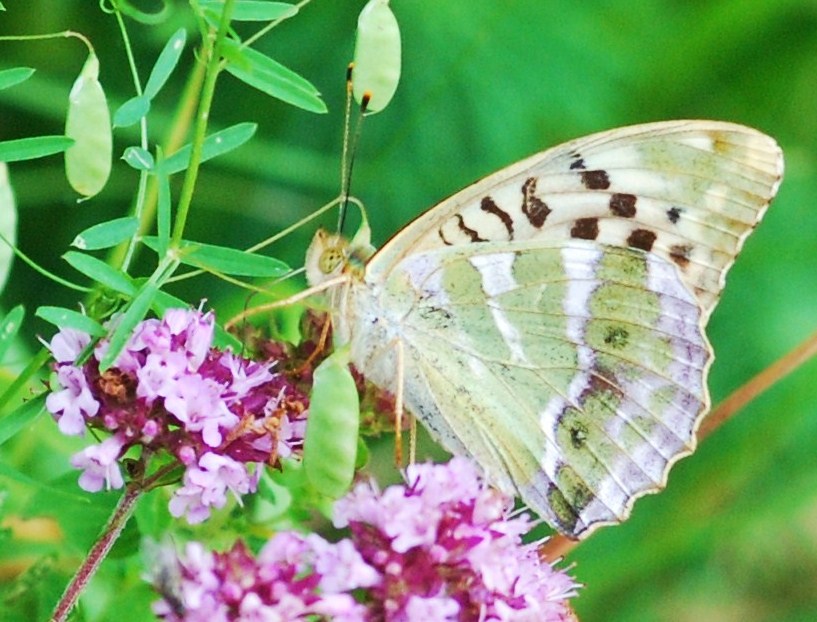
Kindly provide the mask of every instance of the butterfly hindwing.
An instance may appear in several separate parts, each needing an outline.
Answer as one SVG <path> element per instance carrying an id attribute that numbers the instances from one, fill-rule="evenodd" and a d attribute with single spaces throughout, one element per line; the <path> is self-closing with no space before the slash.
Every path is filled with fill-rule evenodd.
<path id="1" fill-rule="evenodd" d="M 693 449 L 692 433 L 708 399 L 702 377 L 711 357 L 700 326 L 700 310 L 693 296 L 679 283 L 673 265 L 643 252 L 578 241 L 546 246 L 528 241 L 510 250 L 505 243 L 487 243 L 475 248 L 448 248 L 419 254 L 403 261 L 387 280 L 379 302 L 392 309 L 407 299 L 414 302 L 400 321 L 406 361 L 404 384 L 407 408 L 434 428 L 442 418 L 448 429 L 437 431 L 446 446 L 461 444 L 502 488 L 521 494 L 530 506 L 561 530 L 577 536 L 596 524 L 623 521 L 634 498 L 662 485 L 668 465 Z"/>

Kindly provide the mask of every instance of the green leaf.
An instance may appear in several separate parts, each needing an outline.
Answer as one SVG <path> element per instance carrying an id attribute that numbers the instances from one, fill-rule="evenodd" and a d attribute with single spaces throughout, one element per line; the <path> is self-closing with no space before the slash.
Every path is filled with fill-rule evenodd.
<path id="1" fill-rule="evenodd" d="M 104 262 L 90 255 L 73 251 L 68 251 L 62 256 L 71 266 L 94 281 L 113 290 L 128 296 L 134 295 L 136 288 L 132 281 L 128 276 Z"/>
<path id="2" fill-rule="evenodd" d="M 71 245 L 82 250 L 96 250 L 110 248 L 129 239 L 136 234 L 139 224 L 138 218 L 133 217 L 123 217 L 94 225 L 84 230 L 76 236 Z"/>
<path id="3" fill-rule="evenodd" d="M 27 80 L 35 71 L 34 69 L 25 67 L 18 67 L 0 71 L 0 90 L 12 87 Z"/>
<path id="4" fill-rule="evenodd" d="M 332 498 L 339 498 L 347 491 L 353 479 L 358 445 L 359 411 L 359 399 L 356 385 L 348 366 L 348 350 L 338 350 L 320 364 L 314 372 L 304 450 L 304 466 L 308 479 L 319 492 Z"/>
<path id="5" fill-rule="evenodd" d="M 88 334 L 95 337 L 101 337 L 106 334 L 106 330 L 95 320 L 86 315 L 70 309 L 52 306 L 40 306 L 35 312 L 36 316 L 60 328 L 72 328 Z"/>
<path id="6" fill-rule="evenodd" d="M 7 165 L 0 161 L 0 234 L 8 244 L 0 242 L 0 291 L 4 290 L 14 259 L 14 250 L 12 246 L 16 244 L 17 234 L 17 211 L 14 193 L 9 178 Z"/>
<path id="7" fill-rule="evenodd" d="M 2 360 L 20 329 L 25 313 L 23 305 L 17 305 L 10 311 L 6 315 L 0 323 L 0 360 Z"/>
<path id="8" fill-rule="evenodd" d="M 112 166 L 112 133 L 110 116 L 104 92 L 98 80 L 99 64 L 96 55 L 91 53 L 71 90 L 69 97 L 69 105 L 65 129 L 66 136 L 74 139 L 74 143 L 65 153 L 65 164 L 68 181 L 74 190 L 85 197 L 90 197 L 100 192 L 107 182 Z"/>
<path id="9" fill-rule="evenodd" d="M 256 123 L 243 122 L 212 134 L 206 138 L 203 145 L 202 162 L 206 161 L 235 149 L 249 140 L 254 134 L 257 128 Z M 170 175 L 185 170 L 189 164 L 192 147 L 188 144 L 181 148 L 172 155 L 166 158 L 162 165 L 163 174 Z"/>
<path id="10" fill-rule="evenodd" d="M 269 57 L 251 48 L 243 48 L 234 41 L 225 39 L 222 51 L 228 62 L 226 68 L 228 72 L 247 84 L 271 96 L 311 112 L 324 113 L 328 110 L 317 89 L 306 79 Z"/>
<path id="11" fill-rule="evenodd" d="M 25 401 L 22 405 L 9 414 L 0 419 L 0 446 L 15 435 L 21 430 L 35 421 L 45 410 L 45 400 L 44 396 L 39 396 L 33 399 Z"/>
<path id="12" fill-rule="evenodd" d="M 143 117 L 147 115 L 150 109 L 150 99 L 143 95 L 133 97 L 122 104 L 115 112 L 113 116 L 113 127 L 128 127 L 140 121 Z"/>
<path id="13" fill-rule="evenodd" d="M 273 2 L 254 0 L 237 0 L 234 4 L 233 12 L 231 17 L 232 21 L 271 21 L 295 16 L 298 12 L 298 7 L 284 2 Z M 210 19 L 217 22 L 221 15 L 225 0 L 200 0 L 199 5 L 207 14 Z"/>
<path id="14" fill-rule="evenodd" d="M 74 140 L 66 136 L 41 136 L 29 138 L 10 140 L 0 142 L 0 162 L 9 162 L 29 160 L 63 152 L 74 144 Z"/>
<path id="15" fill-rule="evenodd" d="M 157 173 L 156 177 L 157 185 L 157 225 L 158 243 L 156 251 L 159 257 L 165 257 L 169 245 L 171 226 L 171 202 L 172 204 L 169 175 L 164 172 L 161 150 L 159 153 L 160 164 L 157 168 Z"/>
<path id="16" fill-rule="evenodd" d="M 132 146 L 125 149 L 122 159 L 133 168 L 140 171 L 153 171 L 155 164 L 152 154 L 143 148 L 138 146 Z"/>
<path id="17" fill-rule="evenodd" d="M 105 371 L 113 364 L 130 338 L 136 325 L 143 320 L 153 301 L 158 291 L 158 286 L 154 283 L 149 281 L 142 288 L 131 302 L 128 308 L 119 319 L 119 323 L 111 336 L 108 349 L 100 362 L 100 372 Z"/>
<path id="18" fill-rule="evenodd" d="M 180 260 L 183 264 L 230 275 L 257 277 L 277 277 L 287 273 L 290 269 L 285 263 L 277 259 L 232 248 L 189 241 L 183 241 L 181 245 Z M 158 248 L 158 239 L 154 236 L 146 236 L 142 242 L 156 252 Z"/>
<path id="19" fill-rule="evenodd" d="M 128 16 L 136 21 L 146 25 L 154 25 L 162 23 L 170 16 L 172 11 L 171 0 L 161 0 L 161 9 L 151 13 L 144 11 L 134 6 L 130 0 L 116 0 L 116 9 L 123 14 Z"/>
<path id="20" fill-rule="evenodd" d="M 184 47 L 186 40 L 186 32 L 184 28 L 180 28 L 172 35 L 165 45 L 154 66 L 148 79 L 143 95 L 149 99 L 153 99 L 162 88 L 177 65 Z"/>

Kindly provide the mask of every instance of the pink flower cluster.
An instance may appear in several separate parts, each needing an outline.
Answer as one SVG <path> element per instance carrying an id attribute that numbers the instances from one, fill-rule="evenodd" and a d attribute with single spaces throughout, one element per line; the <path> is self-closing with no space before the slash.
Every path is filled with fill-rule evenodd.
<path id="1" fill-rule="evenodd" d="M 80 367 L 73 362 L 91 343 L 90 335 L 71 329 L 61 329 L 48 346 L 56 361 L 56 383 L 46 400 L 46 408 L 56 417 L 60 431 L 68 435 L 83 435 L 87 427 L 112 433 L 101 443 L 89 446 L 72 458 L 72 465 L 83 470 L 79 484 L 84 489 L 92 492 L 124 486 L 119 461 L 131 447 L 140 446 L 152 454 L 165 449 L 185 467 L 182 484 L 169 503 L 173 516 L 185 515 L 189 523 L 199 523 L 209 516 L 211 509 L 225 506 L 228 491 L 239 497 L 255 489 L 261 463 L 273 464 L 302 448 L 307 400 L 281 376 L 271 373 L 269 364 L 261 364 L 212 347 L 214 320 L 212 313 L 171 308 L 162 319 L 148 319 L 139 324 L 111 368 L 100 372 L 99 363 L 110 345 L 104 340 L 96 345 L 90 357 Z"/>
<path id="2" fill-rule="evenodd" d="M 536 543 L 524 544 L 521 537 L 533 526 L 525 515 L 510 517 L 511 501 L 484 485 L 469 461 L 456 458 L 446 465 L 416 465 L 408 468 L 406 485 L 392 486 L 381 492 L 368 484 L 360 484 L 335 506 L 334 520 L 336 527 L 349 527 L 350 537 L 333 544 L 316 535 L 277 533 L 254 558 L 240 542 L 226 553 L 207 553 L 199 543 L 188 543 L 184 557 L 175 561 L 175 587 L 154 607 L 157 615 L 170 622 L 246 622 L 259 620 L 373 622 L 466 622 L 475 621 L 562 622 L 574 619 L 566 602 L 579 587 L 566 573 L 556 570 L 539 558 Z"/>

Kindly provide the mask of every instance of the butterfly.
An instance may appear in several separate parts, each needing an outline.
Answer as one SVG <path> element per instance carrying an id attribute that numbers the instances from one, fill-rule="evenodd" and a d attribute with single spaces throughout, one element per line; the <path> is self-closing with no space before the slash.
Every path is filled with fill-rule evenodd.
<path id="1" fill-rule="evenodd" d="M 309 284 L 327 287 L 336 345 L 349 345 L 352 363 L 376 386 L 400 395 L 405 406 L 449 452 L 471 456 L 497 488 L 519 497 L 559 532 L 578 540 L 602 525 L 625 521 L 636 499 L 664 488 L 671 465 L 695 449 L 697 428 L 710 406 L 706 377 L 714 355 L 703 330 L 724 286 L 725 274 L 777 191 L 783 172 L 782 152 L 773 139 L 751 128 L 724 122 L 693 120 L 643 124 L 594 134 L 539 153 L 484 178 L 421 214 L 375 252 L 363 227 L 352 240 L 320 230 L 305 256 Z"/>

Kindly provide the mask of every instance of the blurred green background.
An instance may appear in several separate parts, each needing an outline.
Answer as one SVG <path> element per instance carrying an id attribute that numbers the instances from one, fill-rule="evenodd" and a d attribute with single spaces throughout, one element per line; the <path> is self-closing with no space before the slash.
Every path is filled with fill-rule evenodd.
<path id="1" fill-rule="evenodd" d="M 472 181 L 529 154 L 577 136 L 626 124 L 677 118 L 711 118 L 745 123 L 776 137 L 784 149 L 787 171 L 779 196 L 731 272 L 725 294 L 708 331 L 718 357 L 709 380 L 715 404 L 817 329 L 817 2 L 796 0 L 645 1 L 641 2 L 524 0 L 391 0 L 403 32 L 403 81 L 390 108 L 366 121 L 355 167 L 353 192 L 366 203 L 378 245 L 423 210 Z M 582 621 L 817 620 L 817 363 L 811 362 L 754 402 L 672 471 L 666 492 L 640 501 L 627 524 L 598 532 L 569 556 L 575 576 L 586 585 L 574 605 Z M 309 79 L 321 90 L 330 108 L 328 116 L 306 113 L 265 97 L 224 74 L 211 119 L 213 129 L 248 120 L 261 124 L 256 138 L 243 149 L 204 165 L 187 238 L 245 247 L 288 225 L 334 197 L 338 189 L 345 68 L 352 55 L 356 17 L 365 0 L 315 0 L 256 46 Z M 128 213 L 137 175 L 120 161 L 102 195 L 79 206 L 65 180 L 60 156 L 10 166 L 20 208 L 19 245 L 39 263 L 66 276 L 70 269 L 59 258 L 78 231 L 94 223 Z M 73 39 L 26 43 L 0 42 L 0 66 L 33 66 L 38 72 L 25 84 L 0 93 L 0 139 L 61 133 L 69 88 L 85 59 L 85 48 Z M 90 37 L 101 59 L 101 75 L 112 109 L 133 95 L 115 20 L 88 0 L 3 0 L 8 12 L 0 14 L 0 35 L 75 30 Z M 40 304 L 75 305 L 76 294 L 57 288 L 18 261 L 1 300 L 4 311 L 21 302 L 30 312 Z M 196 35 L 182 2 L 163 24 L 150 27 L 128 22 L 143 78 L 170 34 L 185 23 Z M 210 280 L 199 280 L 174 291 L 192 301 L 207 297 L 215 306 L 241 307 L 246 294 Z M 180 71 L 157 100 L 151 121 L 155 140 L 162 137 L 184 83 Z M 299 265 L 312 226 L 272 251 L 293 265 Z M 34 478 L 67 470 L 67 453 L 27 466 Z M 28 443 L 11 454 L 23 464 L 37 455 L 31 430 Z M 116 154 L 137 141 L 131 128 L 116 133 Z M 29 348 L 34 348 L 33 333 L 50 334 L 49 326 L 28 323 Z M 189 43 L 182 67 L 187 71 L 194 61 Z M 134 3 L 149 8 L 159 2 Z"/>

